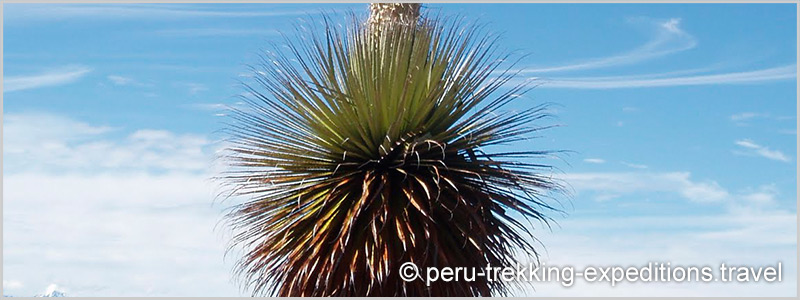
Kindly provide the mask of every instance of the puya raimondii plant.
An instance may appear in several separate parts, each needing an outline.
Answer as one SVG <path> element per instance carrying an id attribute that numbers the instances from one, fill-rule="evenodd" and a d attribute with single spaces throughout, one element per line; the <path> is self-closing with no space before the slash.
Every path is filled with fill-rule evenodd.
<path id="1" fill-rule="evenodd" d="M 332 24 L 328 17 L 320 21 L 320 28 L 298 31 L 285 39 L 288 43 L 262 55 L 260 63 L 252 66 L 253 82 L 245 84 L 244 106 L 233 108 L 227 130 L 230 136 L 226 159 L 229 168 L 221 177 L 233 196 L 244 196 L 247 200 L 232 207 L 227 219 L 234 233 L 232 245 L 243 251 L 236 268 L 240 280 L 255 295 L 305 296 L 473 296 L 506 295 L 515 283 L 477 277 L 472 281 L 439 281 L 427 286 L 424 280 L 403 281 L 397 269 L 404 263 L 413 262 L 420 268 L 508 266 L 516 263 L 515 251 L 538 258 L 534 248 L 533 223 L 548 224 L 545 212 L 556 210 L 546 201 L 550 192 L 561 190 L 559 183 L 544 173 L 551 167 L 535 162 L 552 152 L 531 149 L 530 134 L 548 127 L 532 125 L 548 114 L 541 104 L 522 111 L 502 111 L 503 106 L 531 89 L 528 83 L 509 85 L 516 73 L 501 67 L 506 57 L 496 54 L 497 37 L 488 35 L 477 25 L 463 25 L 463 18 L 422 17 L 412 22 L 369 24 L 352 15 L 348 25 Z M 516 151 L 487 151 L 514 143 Z"/>

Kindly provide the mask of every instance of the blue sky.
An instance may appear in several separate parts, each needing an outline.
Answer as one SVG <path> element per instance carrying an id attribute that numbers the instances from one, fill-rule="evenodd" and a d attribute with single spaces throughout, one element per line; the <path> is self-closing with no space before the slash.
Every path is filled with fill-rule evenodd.
<path id="1" fill-rule="evenodd" d="M 562 126 L 545 132 L 542 138 L 516 145 L 528 149 L 564 149 L 574 151 L 548 161 L 559 168 L 553 175 L 570 183 L 571 198 L 563 198 L 566 214 L 553 216 L 560 226 L 538 232 L 547 250 L 544 260 L 553 264 L 644 265 L 653 260 L 702 265 L 723 262 L 757 266 L 784 262 L 784 282 L 775 284 L 631 284 L 614 287 L 579 282 L 569 289 L 548 283 L 537 286 L 537 295 L 796 295 L 796 166 L 797 162 L 796 13 L 795 4 L 649 4 L 427 4 L 424 9 L 448 15 L 461 14 L 487 25 L 488 30 L 503 35 L 498 46 L 523 59 L 513 68 L 521 70 L 521 80 L 530 79 L 543 84 L 508 107 L 515 110 L 550 101 L 556 117 L 546 122 Z M 365 12 L 366 4 L 202 4 L 118 5 L 4 4 L 3 158 L 4 192 L 3 294 L 33 295 L 52 285 L 74 296 L 211 296 L 244 295 L 230 279 L 231 257 L 223 261 L 226 232 L 217 223 L 226 204 L 213 201 L 214 189 L 208 178 L 221 167 L 213 161 L 214 152 L 221 147 L 224 105 L 235 105 L 242 90 L 236 82 L 246 80 L 247 67 L 271 41 L 281 42 L 279 32 L 291 32 L 293 22 L 324 10 L 333 13 L 333 20 L 344 20 L 347 11 Z"/>

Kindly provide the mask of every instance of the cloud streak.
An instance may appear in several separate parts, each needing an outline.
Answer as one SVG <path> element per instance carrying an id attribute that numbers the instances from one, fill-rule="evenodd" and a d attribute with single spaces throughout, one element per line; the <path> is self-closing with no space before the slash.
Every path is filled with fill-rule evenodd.
<path id="1" fill-rule="evenodd" d="M 789 80 L 797 77 L 797 64 L 790 64 L 763 69 L 734 72 L 722 72 L 710 73 L 715 68 L 698 68 L 656 73 L 614 76 L 563 77 L 543 76 L 528 77 L 527 79 L 540 83 L 539 88 L 594 89 L 610 89 L 664 87 L 723 84 L 752 84 L 783 80 Z M 694 37 L 680 28 L 680 18 L 674 18 L 664 21 L 656 21 L 644 18 L 640 18 L 634 21 L 644 22 L 653 28 L 654 35 L 650 41 L 626 53 L 593 59 L 578 63 L 546 67 L 536 67 L 518 70 L 520 74 L 525 75 L 608 68 L 634 64 L 695 48 L 697 43 Z"/>
<path id="2" fill-rule="evenodd" d="M 765 146 L 760 145 L 751 140 L 746 139 L 735 141 L 735 144 L 747 150 L 747 154 L 753 154 L 772 160 L 787 162 L 791 160 L 787 155 L 782 152 L 778 150 L 773 150 Z"/>
<path id="3" fill-rule="evenodd" d="M 759 120 L 782 121 L 792 121 L 797 118 L 793 116 L 775 116 L 769 113 L 753 112 L 742 112 L 730 116 L 730 120 L 739 126 L 748 126 L 752 122 Z"/>
<path id="4" fill-rule="evenodd" d="M 267 17 L 298 16 L 315 12 L 320 10 L 288 10 L 284 11 L 276 10 L 219 10 L 209 9 L 199 6 L 143 5 L 128 5 L 124 4 L 104 5 L 84 5 L 80 4 L 58 5 L 49 4 L 45 5 L 16 5 L 6 9 L 15 13 L 11 14 L 13 20 L 46 20 L 50 21 L 69 18 L 97 18 L 118 20 L 123 19 L 129 19 L 200 18 L 234 18 Z"/>
<path id="5" fill-rule="evenodd" d="M 757 210 L 774 208 L 778 203 L 779 190 L 773 185 L 763 185 L 756 188 L 748 188 L 741 190 L 731 191 L 712 180 L 694 180 L 690 172 L 650 172 L 638 171 L 636 172 L 606 172 L 572 173 L 563 174 L 558 177 L 565 180 L 577 194 L 587 194 L 599 202 L 623 196 L 640 195 L 651 193 L 665 195 L 677 195 L 693 203 L 703 204 L 710 203 L 718 203 L 728 210 L 733 211 L 753 212 Z"/>
<path id="6" fill-rule="evenodd" d="M 572 173 L 563 175 L 563 179 L 571 185 L 578 193 L 585 192 L 597 193 L 604 200 L 609 200 L 603 195 L 616 195 L 614 196 L 647 192 L 676 193 L 693 202 L 717 202 L 729 197 L 729 192 L 713 181 L 696 182 L 692 180 L 689 172 L 654 173 L 650 172 L 623 172 L 621 173 Z"/>
<path id="7" fill-rule="evenodd" d="M 605 163 L 605 161 L 604 159 L 596 158 L 587 158 L 583 160 L 585 162 L 595 164 L 601 164 Z"/>
<path id="8" fill-rule="evenodd" d="M 120 85 L 122 86 L 131 84 L 135 82 L 132 78 L 116 75 L 111 75 L 107 76 L 107 79 L 116 85 Z"/>
<path id="9" fill-rule="evenodd" d="M 51 70 L 39 74 L 19 76 L 10 76 L 5 78 L 3 82 L 3 89 L 4 93 L 45 87 L 61 85 L 74 82 L 83 77 L 91 71 L 90 68 L 83 66 L 69 66 Z"/>
<path id="10" fill-rule="evenodd" d="M 593 59 L 578 63 L 556 66 L 526 69 L 521 71 L 522 74 L 533 73 L 542 73 L 570 71 L 603 68 L 622 65 L 627 65 L 652 59 L 674 53 L 694 48 L 697 43 L 693 37 L 679 28 L 680 19 L 673 18 L 666 21 L 657 22 L 652 20 L 643 20 L 650 26 L 654 28 L 654 34 L 651 40 L 641 46 L 622 54 Z"/>
<path id="11" fill-rule="evenodd" d="M 145 83 L 131 77 L 119 75 L 112 74 L 107 76 L 106 79 L 111 83 L 116 86 L 125 86 L 146 87 L 152 87 L 155 85 L 151 83 Z"/>
<path id="12" fill-rule="evenodd" d="M 271 36 L 278 35 L 280 32 L 273 30 L 253 29 L 235 28 L 182 28 L 178 29 L 164 29 L 156 31 L 156 34 L 163 36 L 176 37 L 208 37 L 231 36 Z"/>
<path id="13" fill-rule="evenodd" d="M 744 121 L 760 117 L 764 117 L 769 116 L 766 114 L 750 112 L 742 112 L 744 113 L 735 114 L 730 116 L 731 121 Z"/>
<path id="14" fill-rule="evenodd" d="M 187 90 L 189 94 L 194 95 L 199 93 L 200 92 L 206 91 L 209 89 L 205 85 L 197 83 L 177 83 L 178 86 L 185 87 Z"/>
<path id="15" fill-rule="evenodd" d="M 628 167 L 636 169 L 647 169 L 648 167 L 648 166 L 643 164 L 639 164 L 624 162 L 622 162 L 620 163 Z"/>
<path id="16" fill-rule="evenodd" d="M 687 76 L 656 78 L 642 78 L 647 75 L 601 77 L 559 78 L 531 78 L 533 79 L 540 80 L 542 84 L 539 88 L 562 88 L 585 89 L 609 89 L 655 87 L 665 87 L 699 85 L 728 84 L 752 84 L 784 80 L 788 80 L 796 78 L 796 64 L 783 66 L 753 71 Z"/>

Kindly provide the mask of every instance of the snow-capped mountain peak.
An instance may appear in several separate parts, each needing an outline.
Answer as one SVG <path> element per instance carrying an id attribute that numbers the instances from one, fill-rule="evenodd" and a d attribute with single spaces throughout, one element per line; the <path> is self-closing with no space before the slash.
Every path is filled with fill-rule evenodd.
<path id="1" fill-rule="evenodd" d="M 36 295 L 35 297 L 66 297 L 66 293 L 61 290 L 56 284 L 50 284 L 46 290 L 43 294 Z"/>

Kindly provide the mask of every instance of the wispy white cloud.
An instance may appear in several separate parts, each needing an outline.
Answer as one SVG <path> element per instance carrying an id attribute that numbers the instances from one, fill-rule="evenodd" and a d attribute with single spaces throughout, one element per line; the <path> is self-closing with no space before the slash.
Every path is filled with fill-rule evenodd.
<path id="1" fill-rule="evenodd" d="M 72 18 L 88 18 L 113 20 L 130 19 L 201 18 L 235 18 L 268 17 L 299 16 L 321 11 L 319 9 L 309 10 L 230 10 L 212 9 L 207 6 L 190 5 L 116 4 L 101 5 L 91 4 L 41 4 L 35 5 L 14 6 L 6 9 L 13 10 L 14 14 L 8 15 L 12 21 L 21 20 L 51 21 Z"/>
<path id="2" fill-rule="evenodd" d="M 186 134 L 178 134 L 162 130 L 142 129 L 136 130 L 120 139 L 108 137 L 109 132 L 121 130 L 105 126 L 97 126 L 55 115 L 43 114 L 7 114 L 4 120 L 4 156 L 6 172 L 65 170 L 95 172 L 104 170 L 111 171 L 146 171 L 151 170 L 174 171 L 203 171 L 208 169 L 210 156 L 204 149 L 211 147 L 211 142 L 201 136 Z"/>
<path id="3" fill-rule="evenodd" d="M 213 116 L 218 117 L 225 117 L 231 109 L 242 110 L 246 111 L 252 108 L 244 107 L 244 102 L 239 101 L 230 104 L 216 103 L 196 103 L 185 106 L 190 109 L 212 112 Z"/>
<path id="4" fill-rule="evenodd" d="M 783 282 L 749 282 L 745 284 L 734 284 L 719 282 L 672 282 L 622 283 L 615 286 L 587 282 L 578 278 L 572 287 L 563 287 L 559 282 L 538 282 L 515 295 L 533 295 L 544 297 L 587 295 L 609 297 L 633 297 L 662 296 L 666 293 L 672 296 L 697 297 L 767 297 L 793 297 L 796 293 L 796 263 L 797 259 L 796 236 L 796 213 L 784 210 L 735 210 L 731 209 L 717 213 L 688 214 L 664 212 L 650 212 L 639 215 L 611 216 L 583 216 L 560 221 L 559 228 L 552 233 L 542 231 L 536 236 L 548 249 L 541 260 L 548 266 L 570 266 L 578 270 L 590 266 L 645 266 L 650 262 L 671 263 L 671 266 L 710 266 L 716 269 L 721 262 L 731 265 L 754 267 L 773 266 L 782 261 Z"/>
<path id="5" fill-rule="evenodd" d="M 694 48 L 697 44 L 694 38 L 679 27 L 680 23 L 680 18 L 675 18 L 659 21 L 642 18 L 636 20 L 636 22 L 652 28 L 653 35 L 650 41 L 639 47 L 626 53 L 605 57 L 593 59 L 578 63 L 555 66 L 524 69 L 520 72 L 524 74 L 531 73 L 542 73 L 570 71 L 603 68 L 636 63 L 670 54 Z"/>
<path id="6" fill-rule="evenodd" d="M 649 193 L 657 193 L 665 195 L 677 195 L 694 203 L 724 203 L 724 207 L 728 209 L 737 209 L 745 207 L 755 209 L 772 207 L 776 204 L 779 191 L 774 184 L 761 185 L 756 188 L 748 188 L 735 191 L 730 191 L 715 181 L 711 180 L 698 181 L 691 178 L 691 172 L 599 172 L 595 173 L 569 173 L 559 176 L 564 180 L 579 194 L 584 193 L 593 193 L 596 200 L 608 200 L 610 194 L 615 197 Z"/>
<path id="7" fill-rule="evenodd" d="M 720 186 L 717 182 L 713 181 L 694 183 L 696 182 L 690 182 L 687 177 L 687 184 L 682 187 L 680 194 L 691 201 L 700 202 L 705 202 L 707 201 L 712 202 L 722 200 L 729 196 L 728 191 Z"/>
<path id="8" fill-rule="evenodd" d="M 146 87 L 153 87 L 155 84 L 151 83 L 142 82 L 129 76 L 125 76 L 112 74 L 107 76 L 106 79 L 114 85 L 119 86 L 125 86 Z"/>
<path id="9" fill-rule="evenodd" d="M 221 103 L 197 103 L 189 105 L 189 107 L 200 110 L 215 111 L 219 111 L 227 109 L 229 107 L 225 104 Z"/>
<path id="10" fill-rule="evenodd" d="M 720 84 L 751 84 L 793 79 L 797 77 L 796 64 L 752 71 L 686 76 L 643 79 L 641 75 L 602 77 L 560 78 L 534 78 L 542 82 L 541 88 L 563 88 L 586 89 L 606 89 L 679 86 Z"/>
<path id="11" fill-rule="evenodd" d="M 545 76 L 538 76 L 526 78 L 541 84 L 541 88 L 602 89 L 658 87 L 722 84 L 750 84 L 793 79 L 797 77 L 796 64 L 792 64 L 763 69 L 732 72 L 713 72 L 716 68 L 698 68 L 656 73 L 614 76 L 561 77 Z M 536 68 L 530 68 L 519 70 L 521 74 L 535 74 L 605 68 L 633 64 L 694 48 L 697 44 L 695 38 L 680 28 L 680 18 L 673 18 L 668 20 L 656 21 L 640 17 L 636 22 L 648 24 L 654 28 L 653 38 L 647 43 L 629 52 L 623 54 L 594 59 L 579 63 L 556 66 Z"/>
<path id="12" fill-rule="evenodd" d="M 17 280 L 9 280 L 3 279 L 3 289 L 6 290 L 13 290 L 18 289 L 24 286 L 22 282 Z"/>
<path id="13" fill-rule="evenodd" d="M 278 34 L 278 31 L 270 30 L 247 28 L 182 28 L 180 29 L 164 29 L 156 31 L 156 34 L 164 36 L 177 37 L 207 37 L 230 36 L 273 36 Z"/>
<path id="14" fill-rule="evenodd" d="M 691 180 L 691 173 L 685 172 L 656 173 L 650 172 L 621 172 L 619 173 L 570 173 L 563 175 L 563 179 L 578 193 L 585 192 L 597 193 L 602 196 L 610 194 L 621 195 L 649 192 L 676 193 L 692 202 L 715 202 L 725 199 L 729 196 L 729 192 L 713 181 L 707 181 L 699 182 Z"/>
<path id="15" fill-rule="evenodd" d="M 780 130 L 777 132 L 781 134 L 792 135 L 797 135 L 797 133 L 796 129 L 782 129 L 784 130 Z"/>
<path id="16" fill-rule="evenodd" d="M 596 158 L 587 158 L 583 160 L 584 162 L 596 164 L 602 164 L 606 162 L 604 159 Z"/>
<path id="17" fill-rule="evenodd" d="M 777 122 L 795 120 L 796 117 L 792 116 L 776 116 L 772 114 L 768 113 L 756 112 L 742 112 L 730 116 L 730 120 L 738 126 L 749 126 L 752 121 L 760 120 L 779 121 Z"/>
<path id="18" fill-rule="evenodd" d="M 208 87 L 203 84 L 192 82 L 180 82 L 172 84 L 175 86 L 181 88 L 185 88 L 189 94 L 194 95 L 200 92 L 209 90 L 208 89 Z"/>
<path id="19" fill-rule="evenodd" d="M 742 112 L 744 113 L 735 114 L 730 116 L 731 121 L 744 121 L 749 120 L 754 118 L 763 117 L 767 116 L 767 114 L 751 112 Z"/>
<path id="20" fill-rule="evenodd" d="M 754 154 L 766 158 L 779 161 L 788 162 L 791 160 L 787 155 L 782 152 L 778 150 L 773 150 L 765 146 L 760 145 L 751 140 L 747 139 L 743 139 L 735 141 L 735 144 L 747 150 L 746 152 L 736 152 L 734 153 Z"/>
<path id="21" fill-rule="evenodd" d="M 647 165 L 641 164 L 637 164 L 625 162 L 622 162 L 620 163 L 628 167 L 636 169 L 647 169 L 648 167 Z"/>
<path id="22" fill-rule="evenodd" d="M 4 276 L 19 278 L 27 283 L 25 287 L 14 291 L 14 295 L 35 295 L 50 282 L 69 287 L 68 296 L 239 296 L 236 286 L 230 283 L 230 261 L 223 261 L 226 243 L 225 232 L 217 228 L 222 215 L 221 208 L 213 205 L 215 190 L 207 175 L 172 172 L 161 174 L 128 173 L 110 174 L 48 174 L 33 172 L 14 174 L 4 174 Z"/>
<path id="23" fill-rule="evenodd" d="M 756 206 L 771 205 L 776 202 L 776 198 L 779 194 L 778 188 L 773 184 L 769 184 L 767 185 L 763 185 L 755 189 L 748 190 L 743 193 L 741 197 L 747 204 Z"/>
<path id="24" fill-rule="evenodd" d="M 783 209 L 778 201 L 778 189 L 773 185 L 764 185 L 756 188 L 731 191 L 714 181 L 696 180 L 687 172 L 612 172 L 608 173 L 566 173 L 563 178 L 575 189 L 578 199 L 593 195 L 597 201 L 612 201 L 616 198 L 626 196 L 649 197 L 659 195 L 666 199 L 674 198 L 689 200 L 679 206 L 696 209 L 697 213 L 652 209 L 642 213 L 635 213 L 622 208 L 615 215 L 613 209 L 604 209 L 601 214 L 586 214 L 585 210 L 575 210 L 575 216 L 559 221 L 559 227 L 553 233 L 540 231 L 536 238 L 548 247 L 541 260 L 548 266 L 572 266 L 578 270 L 587 266 L 645 266 L 650 262 L 670 263 L 676 265 L 718 266 L 721 261 L 729 265 L 765 266 L 782 262 L 785 277 L 782 283 L 750 283 L 746 285 L 732 285 L 719 282 L 684 282 L 680 283 L 652 282 L 613 287 L 607 284 L 592 284 L 578 279 L 573 286 L 566 288 L 557 283 L 537 282 L 534 290 L 529 288 L 518 295 L 559 296 L 590 295 L 597 296 L 656 296 L 666 294 L 685 296 L 755 296 L 768 294 L 774 296 L 793 296 L 796 292 L 796 214 L 793 210 L 794 200 L 786 201 L 791 209 Z"/>
<path id="25" fill-rule="evenodd" d="M 3 262 L 4 276 L 17 281 L 4 280 L 4 288 L 19 286 L 11 295 L 26 296 L 42 293 L 41 288 L 53 283 L 68 287 L 68 296 L 219 296 L 240 295 L 236 286 L 230 283 L 230 262 L 223 261 L 226 240 L 218 227 L 223 208 L 213 206 L 217 190 L 210 178 L 214 171 L 213 150 L 205 137 L 151 129 L 133 129 L 126 135 L 121 129 L 98 125 L 49 114 L 28 115 L 11 113 L 4 118 Z"/>
<path id="26" fill-rule="evenodd" d="M 131 84 L 135 82 L 132 78 L 116 75 L 110 75 L 106 77 L 108 78 L 107 79 L 116 85 L 127 85 Z"/>
<path id="27" fill-rule="evenodd" d="M 27 152 L 38 146 L 45 146 L 50 141 L 73 142 L 82 142 L 114 130 L 114 128 L 107 126 L 101 126 L 93 125 L 62 116 L 42 113 L 28 113 L 26 114 L 4 114 L 3 126 L 4 155 Z M 37 146 L 37 142 L 42 143 Z"/>
<path id="28" fill-rule="evenodd" d="M 51 86 L 55 86 L 74 82 L 81 78 L 90 72 L 92 70 L 85 66 L 64 66 L 66 67 L 55 68 L 39 74 L 18 76 L 8 76 L 3 79 L 3 92 L 10 92 Z"/>

